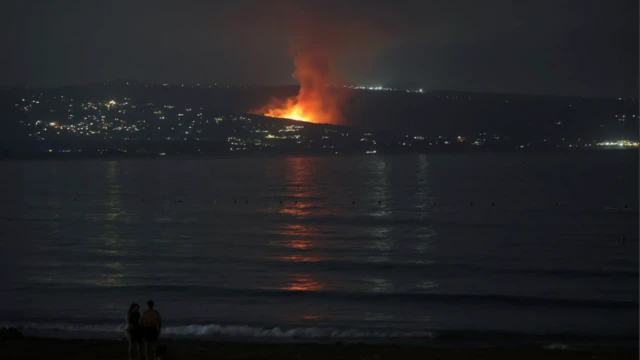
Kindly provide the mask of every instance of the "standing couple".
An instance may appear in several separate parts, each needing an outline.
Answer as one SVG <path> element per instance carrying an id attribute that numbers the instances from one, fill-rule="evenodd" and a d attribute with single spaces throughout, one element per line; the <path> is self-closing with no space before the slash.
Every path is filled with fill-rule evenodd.
<path id="1" fill-rule="evenodd" d="M 126 327 L 125 331 L 129 344 L 129 359 L 131 359 L 133 354 L 133 344 L 137 344 L 138 354 L 138 358 L 140 358 L 140 344 L 144 339 L 145 345 L 145 358 L 149 360 L 156 359 L 156 347 L 161 328 L 161 318 L 159 312 L 154 309 L 154 302 L 150 299 L 147 303 L 147 308 L 141 315 L 139 311 L 140 308 L 138 304 L 134 303 L 130 306 L 126 316 Z"/>

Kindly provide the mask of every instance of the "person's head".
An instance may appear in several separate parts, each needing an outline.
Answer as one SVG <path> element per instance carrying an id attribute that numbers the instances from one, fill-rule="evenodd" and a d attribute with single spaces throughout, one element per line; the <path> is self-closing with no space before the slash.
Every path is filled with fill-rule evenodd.
<path id="1" fill-rule="evenodd" d="M 139 305 L 136 303 L 132 303 L 130 307 L 128 312 L 130 313 L 136 311 L 140 310 L 139 309 Z"/>
<path id="2" fill-rule="evenodd" d="M 153 300 L 149 300 L 148 302 L 147 300 L 147 305 L 149 309 L 153 309 L 154 305 L 154 304 Z"/>

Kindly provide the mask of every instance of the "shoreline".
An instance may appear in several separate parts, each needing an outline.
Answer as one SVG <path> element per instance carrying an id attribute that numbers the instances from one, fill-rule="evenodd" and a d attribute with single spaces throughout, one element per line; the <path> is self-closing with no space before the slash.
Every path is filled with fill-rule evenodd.
<path id="1" fill-rule="evenodd" d="M 465 359 L 490 358 L 494 360 L 509 359 L 638 359 L 638 349 L 612 348 L 598 348 L 582 350 L 576 349 L 564 349 L 559 345 L 554 348 L 531 347 L 513 348 L 485 347 L 472 347 L 454 348 L 413 345 L 344 344 L 290 343 L 226 342 L 222 341 L 161 339 L 159 343 L 166 347 L 167 359 L 262 359 L 266 360 L 285 359 L 373 359 L 377 360 L 390 359 Z M 83 359 L 93 358 L 106 359 L 127 359 L 127 343 L 124 339 L 118 340 L 93 340 L 41 338 L 34 337 L 23 340 L 0 341 L 0 359 L 37 359 L 50 358 Z"/>
<path id="2" fill-rule="evenodd" d="M 90 152 L 52 153 L 43 152 L 31 153 L 5 154 L 0 153 L 0 161 L 55 161 L 64 160 L 68 161 L 81 160 L 102 160 L 106 161 L 119 160 L 185 160 L 208 159 L 273 159 L 297 157 L 308 158 L 332 158 L 365 156 L 369 157 L 419 155 L 444 155 L 505 154 L 545 154 L 566 155 L 570 154 L 593 155 L 613 154 L 638 152 L 638 148 L 608 149 L 564 149 L 557 149 L 508 150 L 494 149 L 423 151 L 382 151 L 372 154 L 356 151 L 320 152 L 280 153 L 276 152 L 210 153 L 167 153 L 163 156 L 156 153 L 121 153 L 116 151 L 101 153 Z"/>

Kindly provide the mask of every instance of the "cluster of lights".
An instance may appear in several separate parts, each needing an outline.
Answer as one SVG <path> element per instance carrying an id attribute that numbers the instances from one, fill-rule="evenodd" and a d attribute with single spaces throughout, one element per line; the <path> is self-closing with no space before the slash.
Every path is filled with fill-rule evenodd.
<path id="1" fill-rule="evenodd" d="M 259 123 L 252 122 L 251 118 L 243 116 L 205 118 L 204 108 L 177 108 L 173 105 L 156 105 L 149 103 L 142 105 L 145 109 L 131 110 L 137 107 L 130 103 L 131 99 L 127 98 L 98 101 L 76 101 L 72 98 L 59 96 L 48 99 L 41 94 L 37 94 L 31 99 L 18 100 L 15 106 L 33 119 L 42 112 L 45 120 L 19 120 L 22 124 L 33 129 L 29 135 L 41 140 L 58 135 L 68 135 L 99 137 L 106 139 L 151 139 L 140 134 L 147 130 L 166 130 L 174 133 L 158 135 L 156 131 L 153 136 L 168 140 L 188 140 L 187 136 L 198 141 L 206 128 L 199 128 L 205 124 L 229 122 L 240 123 L 245 130 L 256 135 L 248 138 L 232 137 L 227 138 L 228 145 L 235 151 L 244 150 L 250 145 L 269 147 L 277 146 L 278 141 L 264 141 L 268 139 L 293 139 L 299 144 L 304 143 L 309 144 L 315 141 L 298 134 L 306 126 L 297 124 L 268 125 L 272 133 Z M 463 136 L 452 137 L 438 136 L 432 140 L 422 135 L 408 136 L 397 144 L 409 146 L 418 142 L 429 141 L 429 145 L 468 143 L 475 146 L 485 145 L 489 139 L 500 140 L 504 137 L 484 132 L 470 138 Z M 584 147 L 620 147 L 624 148 L 639 147 L 639 143 L 628 140 L 618 140 L 584 144 Z M 351 135 L 332 128 L 324 128 L 323 140 L 338 137 L 348 137 Z M 348 86 L 350 88 L 377 91 L 398 91 L 395 89 L 381 87 Z M 362 142 L 377 144 L 372 133 L 365 133 L 357 138 Z M 636 114 L 615 115 L 616 119 L 636 118 Z M 174 119 L 177 123 L 169 125 L 164 119 Z M 148 120 L 134 117 L 145 114 Z M 516 146 L 522 148 L 531 146 L 531 143 Z M 323 148 L 334 148 L 328 142 Z M 563 125 L 562 121 L 558 121 L 556 125 Z M 572 148 L 579 145 L 567 145 Z"/>
<path id="2" fill-rule="evenodd" d="M 296 132 L 304 128 L 304 126 L 302 125 L 288 125 L 278 131 L 281 132 Z"/>
<path id="3" fill-rule="evenodd" d="M 57 97 L 52 98 L 65 108 L 62 112 L 66 113 L 65 120 L 66 124 L 59 121 L 46 121 L 38 120 L 24 125 L 36 128 L 28 135 L 44 141 L 46 134 L 60 135 L 62 133 L 79 136 L 87 136 L 104 135 L 107 139 L 108 130 L 128 132 L 135 133 L 140 131 L 139 126 L 144 127 L 145 120 L 140 120 L 136 122 L 139 124 L 126 124 L 126 122 L 116 117 L 109 119 L 102 112 L 104 108 L 112 113 L 117 110 L 117 114 L 126 114 L 126 108 L 135 108 L 135 106 L 128 104 L 128 98 L 124 98 L 124 102 L 119 103 L 112 99 L 101 103 L 85 102 L 75 104 L 74 99 L 70 99 L 63 96 Z M 75 119 L 74 110 L 84 111 L 79 121 Z M 32 111 L 32 105 L 20 108 L 26 113 Z M 48 109 L 48 113 L 57 113 L 59 109 Z M 31 104 L 40 104 L 40 101 L 32 101 Z M 44 103 L 50 103 L 52 100 L 45 100 Z M 69 122 L 75 122 L 70 125 Z"/>
<path id="4" fill-rule="evenodd" d="M 52 137 L 68 135 L 107 139 L 140 140 L 151 140 L 150 135 L 143 136 L 144 131 L 154 130 L 153 136 L 159 136 L 157 132 L 162 130 L 174 132 L 160 137 L 166 140 L 185 140 L 192 139 L 199 140 L 203 131 L 200 127 L 211 123 L 220 124 L 226 121 L 225 117 L 220 116 L 205 120 L 202 107 L 197 110 L 191 107 L 180 109 L 170 104 L 157 106 L 152 103 L 143 104 L 144 109 L 133 110 L 137 107 L 130 103 L 131 99 L 127 98 L 119 99 L 109 99 L 101 101 L 75 101 L 71 98 L 62 96 L 55 96 L 48 99 L 42 98 L 44 94 L 35 94 L 32 99 L 23 99 L 15 104 L 18 109 L 32 118 L 36 117 L 40 113 L 45 117 L 56 117 L 49 120 L 18 120 L 22 124 L 30 129 L 29 136 L 41 140 L 46 140 Z M 253 121 L 249 118 L 244 116 L 234 116 L 227 118 L 233 122 L 239 121 L 249 125 Z M 172 119 L 177 123 L 168 126 L 163 120 Z M 285 131 L 297 131 L 302 126 L 298 126 Z M 151 117 L 146 120 L 142 117 L 146 115 Z M 135 137 L 126 133 L 136 134 Z"/>
<path id="5" fill-rule="evenodd" d="M 639 147 L 640 143 L 627 140 L 620 140 L 616 141 L 608 141 L 597 143 L 596 142 L 596 146 L 608 146 L 629 147 Z"/>
<path id="6" fill-rule="evenodd" d="M 411 90 L 403 90 L 399 89 L 380 86 L 369 86 L 355 85 L 345 86 L 347 85 L 343 86 L 343 87 L 351 89 L 361 90 L 378 91 L 402 91 L 420 93 L 424 93 L 423 89 Z"/>

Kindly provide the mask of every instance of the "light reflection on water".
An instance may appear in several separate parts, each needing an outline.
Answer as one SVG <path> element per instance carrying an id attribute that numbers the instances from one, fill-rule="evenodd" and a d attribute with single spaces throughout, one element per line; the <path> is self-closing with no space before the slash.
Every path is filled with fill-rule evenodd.
<path id="1" fill-rule="evenodd" d="M 376 278 L 372 279 L 365 279 L 367 282 L 371 283 L 371 291 L 374 293 L 388 293 L 393 291 L 394 287 L 393 283 L 390 280 L 382 278 Z"/>
<path id="2" fill-rule="evenodd" d="M 320 281 L 316 279 L 308 274 L 293 274 L 287 278 L 281 290 L 292 291 L 321 291 L 325 289 L 326 283 Z"/>
<path id="3" fill-rule="evenodd" d="M 437 234 L 424 223 L 414 228 L 414 236 L 409 240 L 403 227 L 384 225 L 370 227 L 355 240 L 362 251 L 362 256 L 336 257 L 334 236 L 344 236 L 343 232 L 327 231 L 336 227 L 332 222 L 311 225 L 296 219 L 322 218 L 343 216 L 345 212 L 352 212 L 354 217 L 367 216 L 371 218 L 392 219 L 403 214 L 395 215 L 394 208 L 398 205 L 392 194 L 393 183 L 389 157 L 369 157 L 359 166 L 370 175 L 355 188 L 343 188 L 337 179 L 332 183 L 332 177 L 322 177 L 325 170 L 314 159 L 298 158 L 286 158 L 282 168 L 268 168 L 268 174 L 282 176 L 286 185 L 282 194 L 271 194 L 288 199 L 287 203 L 276 208 L 279 214 L 287 216 L 292 221 L 275 226 L 275 238 L 269 241 L 269 246 L 275 250 L 268 258 L 285 263 L 320 263 L 338 260 L 359 262 L 365 264 L 392 264 L 396 253 L 408 246 L 423 256 L 418 261 L 422 263 L 430 262 L 428 254 Z M 418 212 L 413 215 L 424 222 L 428 217 L 426 205 L 431 203 L 431 191 L 428 180 L 428 164 L 426 156 L 418 156 L 415 165 L 415 193 L 411 200 Z M 320 279 L 335 282 L 335 273 L 330 266 L 324 266 L 324 270 L 311 273 L 289 273 L 283 277 L 282 290 L 317 291 L 323 287 L 318 286 Z M 394 277 L 379 273 L 379 278 L 362 277 L 358 281 L 363 284 L 369 284 L 366 288 L 372 292 L 393 292 L 396 287 Z M 370 202 L 366 206 L 359 205 L 363 200 L 349 202 L 339 197 L 347 191 L 359 193 Z M 417 279 L 414 288 L 422 290 L 434 288 L 438 285 L 431 279 Z M 398 236 L 403 236 L 403 243 L 398 245 Z M 400 258 L 394 261 L 409 262 L 413 261 Z M 327 193 L 327 189 L 334 191 L 333 195 Z M 357 286 L 351 291 L 360 291 Z"/>
<path id="4" fill-rule="evenodd" d="M 294 204 L 280 207 L 280 213 L 293 216 L 300 217 L 306 216 L 311 214 L 311 210 L 317 206 L 312 202 L 312 198 L 318 196 L 313 176 L 313 170 L 306 159 L 302 158 L 287 158 L 285 164 L 285 178 L 286 188 L 282 195 L 286 198 L 293 199 Z M 305 230 L 301 225 L 298 230 Z M 290 225 L 295 226 L 295 224 Z"/>
<path id="5" fill-rule="evenodd" d="M 303 239 L 300 239 L 296 240 L 292 240 L 285 246 L 289 246 L 291 248 L 301 250 L 308 250 L 313 248 L 312 246 L 312 242 L 308 240 Z"/>
<path id="6" fill-rule="evenodd" d="M 293 255 L 277 256 L 273 258 L 283 261 L 298 262 L 319 262 L 324 260 L 323 258 L 314 256 L 310 256 L 299 254 L 295 254 Z"/>
<path id="7" fill-rule="evenodd" d="M 95 234 L 100 237 L 103 246 L 96 251 L 107 254 L 112 261 L 107 263 L 100 278 L 96 279 L 95 284 L 101 286 L 118 286 L 125 285 L 124 278 L 125 266 L 117 260 L 124 256 L 123 252 L 126 248 L 121 237 L 117 222 L 122 218 L 127 218 L 127 214 L 122 206 L 120 193 L 122 186 L 120 182 L 119 162 L 110 160 L 107 164 L 106 183 L 109 197 L 105 203 L 106 211 L 106 218 L 104 230 L 101 234 Z"/>
<path id="8" fill-rule="evenodd" d="M 521 166 L 522 180 L 517 186 L 505 181 L 512 174 L 515 161 L 499 163 L 485 158 L 412 156 L 389 157 L 373 156 L 345 158 L 214 159 L 187 161 L 123 161 L 30 163 L 21 185 L 30 196 L 20 207 L 19 215 L 11 206 L 0 207 L 1 227 L 17 235 L 5 242 L 13 250 L 0 258 L 26 270 L 1 286 L 26 289 L 7 294 L 2 305 L 11 311 L 27 308 L 27 302 L 38 308 L 33 292 L 61 285 L 67 292 L 52 292 L 52 313 L 79 314 L 72 300 L 84 301 L 88 313 L 96 306 L 115 310 L 104 317 L 121 319 L 120 305 L 153 297 L 174 320 L 194 323 L 227 321 L 233 323 L 268 317 L 268 324 L 277 325 L 290 318 L 310 324 L 322 323 L 346 325 L 364 320 L 391 326 L 408 318 L 427 328 L 430 320 L 446 325 L 446 303 L 435 304 L 423 293 L 511 295 L 534 297 L 550 293 L 582 298 L 633 298 L 637 292 L 637 254 L 630 258 L 629 245 L 637 244 L 631 234 L 627 243 L 610 242 L 606 234 L 637 233 L 637 216 L 603 212 L 599 204 L 614 198 L 637 199 L 637 174 L 627 174 L 633 187 L 605 187 L 616 194 L 591 193 L 589 213 L 578 207 L 532 212 L 508 212 L 508 208 L 553 197 L 554 201 L 580 201 L 568 186 L 547 187 L 532 178 L 553 170 L 555 177 L 584 181 L 564 163 L 554 163 L 550 157 Z M 598 272 L 615 265 L 632 276 L 571 278 L 548 274 L 548 269 L 561 268 L 577 272 Z M 603 323 L 589 312 L 582 312 L 575 323 L 603 327 L 626 321 L 622 317 Z M 581 246 L 572 246 L 556 234 L 579 233 Z M 613 183 L 594 173 L 593 188 Z M 593 163 L 574 159 L 587 173 Z M 546 272 L 541 278 L 530 274 L 542 266 Z M 490 313 L 494 308 L 486 306 L 474 314 Z M 455 325 L 475 325 L 477 318 Z M 510 251 L 516 246 L 519 250 L 517 259 Z M 519 192 L 524 185 L 534 194 Z M 467 198 L 479 205 L 469 208 Z M 402 307 L 393 296 L 402 296 Z M 475 271 L 459 264 L 473 264 Z M 624 172 L 628 166 L 608 172 Z M 485 306 L 460 302 L 462 306 Z M 630 207 L 637 208 L 637 202 L 629 201 Z"/>
<path id="9" fill-rule="evenodd" d="M 391 172 L 388 158 L 380 157 L 366 158 L 361 166 L 371 175 L 356 188 L 343 188 L 338 184 L 332 184 L 330 178 L 317 179 L 324 170 L 314 163 L 314 159 L 296 158 L 287 158 L 281 174 L 285 180 L 286 186 L 282 195 L 285 199 L 296 199 L 297 203 L 291 204 L 291 200 L 285 205 L 277 208 L 278 214 L 290 216 L 291 222 L 276 225 L 275 238 L 269 241 L 269 246 L 277 250 L 270 255 L 270 259 L 286 263 L 320 263 L 334 261 L 352 261 L 364 264 L 377 264 L 392 263 L 395 254 L 399 251 L 397 236 L 404 236 L 407 243 L 401 247 L 411 246 L 420 254 L 428 255 L 431 244 L 435 238 L 435 232 L 425 225 L 417 226 L 413 239 L 407 239 L 403 228 L 395 226 L 378 226 L 370 227 L 355 240 L 363 255 L 343 257 L 337 257 L 335 250 L 337 245 L 331 236 L 345 236 L 342 232 L 328 231 L 336 227 L 330 220 L 325 224 L 311 225 L 297 220 L 317 217 L 340 216 L 347 212 L 352 212 L 354 216 L 367 216 L 371 218 L 393 219 L 395 203 L 393 198 Z M 326 288 L 323 284 L 327 281 L 334 283 L 341 280 L 336 278 L 336 272 L 329 266 L 323 266 L 324 270 L 305 273 L 287 273 L 283 278 L 282 290 L 309 291 L 318 291 Z M 363 277 L 346 281 L 344 291 L 361 291 L 365 289 L 374 293 L 396 292 L 395 277 L 378 272 L 379 278 Z M 417 209 L 422 209 L 430 200 L 430 190 L 428 182 L 428 164 L 425 156 L 417 157 L 416 170 L 416 179 L 417 189 L 412 201 Z M 354 201 L 350 204 L 337 196 L 327 196 L 326 187 L 334 190 L 338 195 L 347 191 L 361 193 L 364 198 L 371 200 L 366 208 Z M 433 279 L 416 279 L 415 289 L 425 290 L 438 287 Z M 354 281 L 366 285 L 364 289 L 357 285 L 350 289 L 348 284 Z M 420 211 L 416 216 L 424 220 L 428 215 L 425 211 Z M 424 257 L 418 261 L 426 264 L 431 261 Z M 411 262 L 401 258 L 395 261 Z M 271 170 L 275 175 L 275 168 Z"/>
<path id="10" fill-rule="evenodd" d="M 368 183 L 370 189 L 369 193 L 371 198 L 378 202 L 379 207 L 374 207 L 374 211 L 369 214 L 374 217 L 383 217 L 390 216 L 392 213 L 390 209 L 390 204 L 391 199 L 390 194 L 390 183 L 389 178 L 390 174 L 390 170 L 387 165 L 388 159 L 384 157 L 378 157 L 373 159 L 368 166 L 370 166 L 372 175 Z"/>
<path id="11" fill-rule="evenodd" d="M 318 207 L 311 199 L 318 198 L 321 194 L 317 193 L 317 186 L 314 186 L 313 170 L 308 161 L 302 158 L 289 158 L 286 160 L 285 177 L 286 185 L 284 193 L 285 197 L 302 200 L 289 207 L 280 206 L 279 210 L 280 214 L 297 217 L 311 215 L 310 209 Z M 329 259 L 318 256 L 313 251 L 317 241 L 317 228 L 309 225 L 292 222 L 281 225 L 277 231 L 278 239 L 270 244 L 296 252 L 276 255 L 273 258 L 286 262 L 318 262 Z M 291 291 L 320 291 L 326 286 L 318 280 L 317 274 L 306 273 L 308 274 L 290 274 L 283 279 L 282 290 Z"/>

